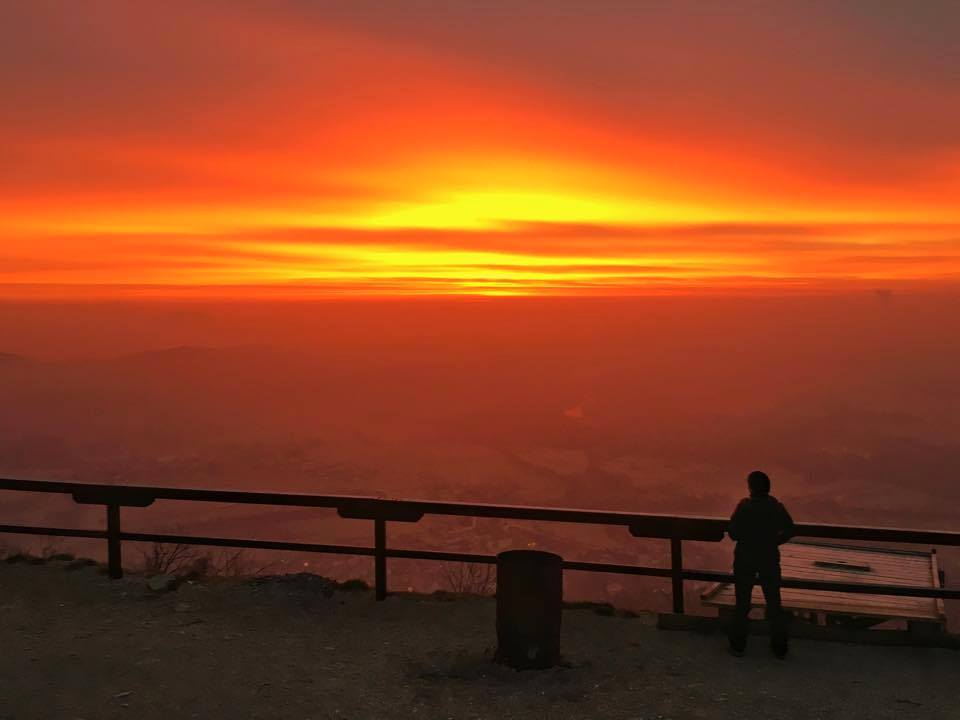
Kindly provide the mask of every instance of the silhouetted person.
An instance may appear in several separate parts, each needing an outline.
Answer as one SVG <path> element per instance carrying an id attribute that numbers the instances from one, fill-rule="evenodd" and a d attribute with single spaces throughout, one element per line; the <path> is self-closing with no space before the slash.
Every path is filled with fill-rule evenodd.
<path id="1" fill-rule="evenodd" d="M 783 504 L 770 494 L 770 478 L 762 471 L 753 471 L 747 478 L 750 496 L 740 501 L 730 520 L 728 534 L 736 543 L 734 569 L 736 596 L 736 606 L 729 632 L 730 651 L 739 657 L 746 648 L 748 630 L 748 621 L 754 584 L 759 580 L 766 601 L 767 617 L 771 625 L 771 648 L 777 657 L 783 658 L 787 652 L 787 624 L 781 601 L 781 574 L 779 546 L 791 538 L 794 531 L 793 520 Z"/>

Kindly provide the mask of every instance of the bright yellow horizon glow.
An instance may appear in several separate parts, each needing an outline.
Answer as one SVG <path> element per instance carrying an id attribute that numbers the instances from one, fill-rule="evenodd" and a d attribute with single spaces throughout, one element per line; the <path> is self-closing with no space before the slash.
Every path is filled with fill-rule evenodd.
<path id="1" fill-rule="evenodd" d="M 163 234 L 220 236 L 255 230 L 315 229 L 374 230 L 505 230 L 518 223 L 603 225 L 629 227 L 651 227 L 727 223 L 733 224 L 784 223 L 844 224 L 905 224 L 952 225 L 960 222 L 960 211 L 899 208 L 766 207 L 712 206 L 665 199 L 568 192 L 538 188 L 506 190 L 483 189 L 452 191 L 424 189 L 417 200 L 380 200 L 352 208 L 351 213 L 313 207 L 309 201 L 299 201 L 297 206 L 251 207 L 230 205 L 192 205 L 188 202 L 173 206 L 104 209 L 82 207 L 8 215 L 0 220 L 0 232 L 11 235 L 26 234 L 50 236 L 92 233 L 107 235 Z"/>

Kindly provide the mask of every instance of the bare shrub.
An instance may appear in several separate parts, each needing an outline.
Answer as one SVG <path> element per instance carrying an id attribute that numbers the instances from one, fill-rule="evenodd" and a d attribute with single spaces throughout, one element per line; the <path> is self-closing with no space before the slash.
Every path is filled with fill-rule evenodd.
<path id="1" fill-rule="evenodd" d="M 31 564 L 43 564 L 50 561 L 63 561 L 68 562 L 75 559 L 74 555 L 62 551 L 62 540 L 56 539 L 48 542 L 40 548 L 39 554 L 35 554 L 23 548 L 0 541 L 0 560 L 13 564 L 19 562 L 27 562 Z"/>
<path id="2" fill-rule="evenodd" d="M 63 541 L 60 538 L 51 540 L 42 546 L 39 556 L 45 561 L 56 559 L 56 556 L 63 555 L 62 549 Z"/>
<path id="3" fill-rule="evenodd" d="M 253 570 L 252 560 L 247 552 L 241 549 L 234 550 L 224 549 L 214 554 L 212 561 L 212 565 L 216 575 L 224 577 L 242 577 L 260 574 L 262 570 Z"/>
<path id="4" fill-rule="evenodd" d="M 242 549 L 220 549 L 211 553 L 199 553 L 187 569 L 187 575 L 193 579 L 203 579 L 213 577 L 225 577 L 229 578 L 248 577 L 258 577 L 262 575 L 268 570 L 272 563 L 259 567 L 253 563 L 253 559 L 248 552 Z"/>
<path id="5" fill-rule="evenodd" d="M 177 543 L 166 543 L 154 542 L 145 549 L 141 547 L 140 551 L 143 561 L 143 572 L 148 575 L 159 575 L 163 574 L 176 575 L 183 574 L 197 561 L 199 554 L 196 547 Z"/>
<path id="6" fill-rule="evenodd" d="M 442 567 L 441 573 L 449 591 L 457 594 L 478 595 L 490 595 L 494 593 L 496 582 L 496 569 L 494 565 L 482 563 L 445 563 Z"/>
<path id="7" fill-rule="evenodd" d="M 271 565 L 257 567 L 248 553 L 241 549 L 221 549 L 211 552 L 205 552 L 195 546 L 180 544 L 154 543 L 146 549 L 141 549 L 144 573 L 148 575 L 167 574 L 199 580 L 214 577 L 256 577 L 262 575 Z"/>

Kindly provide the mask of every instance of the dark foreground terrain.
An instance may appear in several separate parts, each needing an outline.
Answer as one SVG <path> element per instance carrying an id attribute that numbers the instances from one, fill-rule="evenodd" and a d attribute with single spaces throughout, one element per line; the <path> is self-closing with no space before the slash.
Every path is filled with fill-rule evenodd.
<path id="1" fill-rule="evenodd" d="M 542 672 L 515 672 L 491 663 L 495 604 L 485 598 L 448 601 L 409 595 L 375 603 L 370 592 L 334 590 L 317 577 L 268 581 L 223 580 L 181 585 L 175 592 L 152 593 L 138 575 L 111 582 L 94 567 L 68 569 L 68 563 L 50 562 L 44 565 L 0 564 L 0 720 L 133 718 L 142 719 L 330 718 L 783 718 L 799 720 L 837 718 L 956 718 L 960 708 L 960 652 L 934 649 L 875 647 L 796 641 L 788 661 L 775 661 L 757 639 L 743 660 L 728 657 L 721 637 L 658 631 L 649 618 L 607 617 L 586 609 L 565 610 L 563 637 L 569 667 Z"/>

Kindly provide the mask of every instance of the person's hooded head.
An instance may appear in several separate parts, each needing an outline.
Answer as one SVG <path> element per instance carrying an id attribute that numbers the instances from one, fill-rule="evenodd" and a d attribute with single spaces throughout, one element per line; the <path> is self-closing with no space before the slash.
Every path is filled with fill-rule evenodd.
<path id="1" fill-rule="evenodd" d="M 771 487 L 771 481 L 766 473 L 758 470 L 755 470 L 748 475 L 747 479 L 750 495 L 754 497 L 764 497 L 769 495 Z"/>

